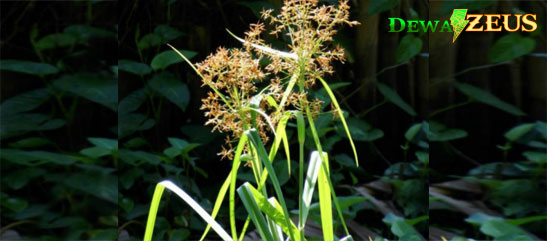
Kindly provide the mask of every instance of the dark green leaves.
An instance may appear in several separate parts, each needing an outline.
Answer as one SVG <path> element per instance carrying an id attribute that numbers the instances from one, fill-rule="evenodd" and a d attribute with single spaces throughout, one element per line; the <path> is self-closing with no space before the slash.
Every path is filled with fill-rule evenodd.
<path id="1" fill-rule="evenodd" d="M 140 50 L 143 50 L 151 47 L 155 47 L 166 43 L 179 37 L 183 35 L 182 32 L 174 28 L 170 27 L 166 25 L 158 25 L 155 29 L 153 33 L 150 33 L 144 36 L 138 41 L 137 45 Z"/>
<path id="2" fill-rule="evenodd" d="M 67 34 L 71 34 L 77 38 L 79 43 L 84 43 L 88 41 L 92 38 L 113 38 L 117 35 L 113 32 L 103 29 L 86 25 L 71 25 L 66 28 L 65 28 L 63 32 Z"/>
<path id="3" fill-rule="evenodd" d="M 457 89 L 466 95 L 477 101 L 494 107 L 504 111 L 511 114 L 518 116 L 523 116 L 526 114 L 518 108 L 510 104 L 503 101 L 489 92 L 474 86 L 464 83 L 456 82 L 455 85 Z"/>
<path id="4" fill-rule="evenodd" d="M 430 131 L 429 140 L 434 142 L 437 141 L 441 142 L 454 140 L 457 139 L 464 138 L 468 135 L 466 131 L 461 129 L 450 129 L 446 127 L 446 126 L 442 124 L 437 122 L 431 121 L 430 123 L 429 121 Z"/>
<path id="5" fill-rule="evenodd" d="M 164 72 L 157 74 L 150 80 L 148 84 L 150 87 L 152 89 L 163 96 L 176 105 L 184 111 L 186 108 L 190 100 L 190 94 L 187 85 L 181 81 L 173 75 L 167 72 Z"/>
<path id="6" fill-rule="evenodd" d="M 404 101 L 392 88 L 382 83 L 377 83 L 377 85 L 378 89 L 383 96 L 388 100 L 402 109 L 410 115 L 413 116 L 417 115 L 413 108 Z"/>
<path id="7" fill-rule="evenodd" d="M 385 11 L 390 10 L 395 7 L 400 3 L 400 0 L 379 0 L 375 1 L 370 1 L 369 3 L 369 7 L 367 12 L 369 16 L 377 14 Z"/>
<path id="8" fill-rule="evenodd" d="M 72 75 L 66 75 L 54 81 L 54 85 L 58 88 L 74 95 L 79 96 L 107 107 L 114 111 L 117 111 L 118 103 L 118 90 L 117 81 L 101 75 L 89 73 L 79 73 Z"/>
<path id="9" fill-rule="evenodd" d="M 40 50 L 44 50 L 51 49 L 59 47 L 69 47 L 75 44 L 77 40 L 76 37 L 70 34 L 64 33 L 57 33 L 53 34 L 47 35 L 42 38 L 41 39 L 34 43 L 35 47 Z"/>
<path id="10" fill-rule="evenodd" d="M 125 60 L 123 59 L 118 61 L 118 68 L 123 71 L 131 73 L 137 75 L 144 75 L 149 74 L 152 70 L 148 65 L 130 60 Z"/>
<path id="11" fill-rule="evenodd" d="M 163 70 L 169 66 L 173 64 L 182 62 L 183 60 L 175 51 L 171 50 L 167 50 L 155 56 L 151 63 L 151 66 L 153 70 Z M 191 51 L 183 50 L 179 50 L 186 58 L 190 59 L 194 57 L 198 53 Z"/>
<path id="12" fill-rule="evenodd" d="M 402 63 L 407 61 L 411 59 L 421 52 L 422 46 L 423 48 L 423 43 L 421 39 L 411 34 L 407 34 L 401 39 L 396 51 L 396 59 L 397 63 Z"/>
<path id="13" fill-rule="evenodd" d="M 38 107 L 43 104 L 47 100 L 48 100 L 51 94 L 47 88 L 42 88 L 40 89 L 36 89 L 31 91 L 25 92 L 2 102 L 0 106 L 0 110 L 3 117 L 4 116 L 19 113 L 32 110 Z"/>
<path id="14" fill-rule="evenodd" d="M 113 139 L 99 138 L 88 138 L 89 142 L 90 142 L 96 146 L 86 148 L 80 151 L 80 153 L 86 156 L 93 158 L 98 158 L 103 156 L 115 154 L 117 152 L 118 148 L 118 141 Z"/>
<path id="15" fill-rule="evenodd" d="M 47 75 L 54 74 L 58 73 L 58 69 L 56 67 L 49 64 L 29 61 L 19 60 L 0 60 L 0 70 L 12 71 L 26 74 L 35 75 Z"/>
<path id="16" fill-rule="evenodd" d="M 354 140 L 361 141 L 366 141 L 368 142 L 376 140 L 384 136 L 384 132 L 381 130 L 373 127 L 368 123 L 362 120 L 354 118 L 350 118 L 347 123 L 351 133 Z M 339 124 L 336 129 L 339 135 L 346 137 L 346 133 L 345 133 L 342 125 Z"/>
<path id="17" fill-rule="evenodd" d="M 2 158 L 11 162 L 21 165 L 26 165 L 31 166 L 49 163 L 60 165 L 69 165 L 75 162 L 75 159 L 69 156 L 56 153 L 49 152 L 43 151 L 24 151 L 13 149 L 1 149 L 2 154 Z"/>
<path id="18" fill-rule="evenodd" d="M 534 50 L 536 44 L 534 39 L 527 37 L 523 37 L 517 34 L 509 34 L 504 36 L 497 40 L 491 48 L 489 54 L 489 62 L 500 62 L 509 61 L 530 53 Z"/>

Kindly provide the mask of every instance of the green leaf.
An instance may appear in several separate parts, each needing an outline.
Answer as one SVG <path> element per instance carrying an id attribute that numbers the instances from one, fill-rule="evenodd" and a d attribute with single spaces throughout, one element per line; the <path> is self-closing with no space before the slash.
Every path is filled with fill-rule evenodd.
<path id="1" fill-rule="evenodd" d="M 24 210 L 28 207 L 28 201 L 20 198 L 14 197 L 9 197 L 7 198 L 2 198 L 2 203 L 1 201 L 2 206 L 7 208 L 15 212 L 20 212 Z"/>
<path id="2" fill-rule="evenodd" d="M 547 153 L 543 152 L 528 151 L 524 151 L 526 152 L 523 152 L 523 156 L 524 156 L 528 159 L 526 160 L 532 161 L 538 163 L 547 163 Z"/>
<path id="3" fill-rule="evenodd" d="M 140 108 L 140 107 L 144 102 L 146 100 L 147 96 L 145 89 L 144 88 L 135 91 L 130 94 L 122 100 L 119 103 L 119 113 L 129 113 L 135 111 Z"/>
<path id="4" fill-rule="evenodd" d="M 423 45 L 423 43 L 421 39 L 411 34 L 406 34 L 401 40 L 397 48 L 396 53 L 396 62 L 398 63 L 402 63 L 407 61 L 411 59 L 420 53 L 422 49 Z"/>
<path id="5" fill-rule="evenodd" d="M 416 113 L 413 108 L 409 105 L 401 98 L 397 92 L 390 87 L 382 83 L 377 83 L 377 85 L 378 89 L 383 96 L 388 100 L 399 107 L 410 115 L 415 117 Z"/>
<path id="6" fill-rule="evenodd" d="M 113 32 L 103 29 L 86 25 L 70 25 L 63 30 L 64 33 L 73 35 L 74 36 L 79 39 L 79 43 L 85 43 L 91 39 L 92 37 L 95 38 L 113 38 L 117 35 Z"/>
<path id="7" fill-rule="evenodd" d="M 103 156 L 109 155 L 111 154 L 111 150 L 98 146 L 93 146 L 95 147 L 86 148 L 81 150 L 80 153 L 83 155 L 93 158 L 99 158 Z"/>
<path id="8" fill-rule="evenodd" d="M 265 213 L 268 218 L 272 219 L 275 223 L 281 227 L 283 231 L 288 235 L 290 234 L 289 228 L 292 229 L 292 233 L 299 233 L 297 228 L 291 221 L 289 227 L 285 222 L 285 216 L 280 206 L 274 198 L 270 198 L 269 200 L 261 194 L 253 187 L 249 184 L 247 182 L 245 186 L 245 183 L 242 188 L 249 189 L 244 191 L 249 192 L 260 210 Z M 296 240 L 300 240 L 297 235 Z M 275 203 L 275 206 L 271 203 Z"/>
<path id="9" fill-rule="evenodd" d="M 114 111 L 117 111 L 118 103 L 118 85 L 116 80 L 108 78 L 108 77 L 90 73 L 77 73 L 79 74 L 65 75 L 53 82 L 56 87 L 60 89 L 71 93 L 77 96 L 79 96 L 107 107 Z"/>
<path id="10" fill-rule="evenodd" d="M 404 218 L 397 216 L 392 213 L 388 213 L 382 220 L 382 221 L 391 225 L 391 232 L 400 238 L 413 236 L 418 234 L 414 228 L 409 224 L 406 222 Z"/>
<path id="11" fill-rule="evenodd" d="M 343 197 L 338 197 L 338 199 L 340 206 L 341 209 L 347 209 L 352 206 L 356 204 L 365 202 L 367 199 L 366 197 L 360 196 L 341 196 Z M 311 212 L 315 212 L 320 211 L 319 203 L 314 203 L 310 205 L 310 210 Z"/>
<path id="12" fill-rule="evenodd" d="M 152 69 L 146 64 L 137 62 L 131 60 L 121 59 L 122 60 L 118 60 L 118 68 L 123 71 L 131 73 L 137 75 L 145 75 L 151 73 Z"/>
<path id="13" fill-rule="evenodd" d="M 2 116 L 24 112 L 32 110 L 42 105 L 46 101 L 50 98 L 51 94 L 49 90 L 45 88 L 40 89 L 36 89 L 31 91 L 25 92 L 2 102 L 0 106 L 0 112 Z"/>
<path id="14" fill-rule="evenodd" d="M 249 189 L 250 184 L 247 182 L 240 186 L 237 190 L 238 193 L 257 230 L 263 240 L 268 241 L 275 241 L 267 223 L 259 208 L 258 205 L 253 197 L 251 192 Z"/>
<path id="15" fill-rule="evenodd" d="M 149 87 L 166 98 L 176 105 L 184 111 L 186 108 L 190 100 L 190 93 L 187 85 L 168 72 L 164 72 L 157 74 L 148 82 Z"/>
<path id="16" fill-rule="evenodd" d="M 12 115 L 3 115 L 0 119 L 0 139 L 17 135 L 23 134 L 29 131 L 39 131 L 56 129 L 61 127 L 65 125 L 66 121 L 59 119 L 51 119 L 51 116 L 40 114 L 22 113 Z"/>
<path id="17" fill-rule="evenodd" d="M 505 236 L 516 235 L 525 235 L 526 237 L 526 233 L 522 230 L 518 228 L 518 227 L 508 223 L 503 220 L 490 220 L 485 222 L 481 225 L 480 230 L 483 233 L 489 236 L 491 236 L 495 238 L 500 238 Z"/>
<path id="18" fill-rule="evenodd" d="M 533 38 L 523 37 L 518 34 L 509 34 L 502 37 L 495 42 L 491 48 L 489 52 L 489 61 L 494 63 L 499 62 L 509 61 L 525 55 L 530 53 L 534 50 L 536 42 Z"/>
<path id="19" fill-rule="evenodd" d="M 145 232 L 144 241 L 151 241 L 155 224 L 158 208 L 160 203 L 161 197 L 165 188 L 167 188 L 172 191 L 176 194 L 181 198 L 209 224 L 212 226 L 213 230 L 219 234 L 224 241 L 232 240 L 226 232 L 200 205 L 185 192 L 170 181 L 162 181 L 156 185 L 149 213 Z"/>
<path id="20" fill-rule="evenodd" d="M 313 151 L 310 158 L 307 174 L 305 178 L 302 195 L 302 206 L 300 212 L 299 227 L 304 227 L 311 207 L 311 202 L 319 173 L 321 164 L 321 159 L 318 151 Z M 353 164 L 353 160 L 351 160 L 352 166 Z"/>
<path id="21" fill-rule="evenodd" d="M 166 43 L 179 37 L 184 35 L 184 33 L 172 27 L 166 25 L 160 24 L 154 29 L 154 33 L 160 36 L 161 36 L 162 43 Z"/>
<path id="22" fill-rule="evenodd" d="M 286 214 L 285 217 L 287 225 L 290 225 L 289 213 L 286 205 L 285 201 L 279 182 L 279 180 L 265 149 L 260 137 L 255 129 L 245 132 L 245 133 L 255 148 L 261 160 L 267 171 L 269 179 L 270 179 L 274 187 L 274 189 L 283 209 L 283 213 Z M 295 240 L 295 234 L 289 229 L 291 240 Z"/>
<path id="23" fill-rule="evenodd" d="M 350 118 L 347 123 L 354 140 L 359 141 L 363 141 L 370 142 L 378 139 L 384 137 L 384 133 L 381 129 L 373 128 L 368 122 L 355 118 Z M 338 133 L 340 135 L 347 138 L 346 134 L 340 126 L 337 126 L 336 130 Z"/>
<path id="24" fill-rule="evenodd" d="M 505 133 L 505 138 L 512 142 L 515 142 L 528 133 L 534 129 L 535 125 L 535 123 L 530 123 L 526 124 L 521 124 L 517 126 L 514 127 Z"/>
<path id="25" fill-rule="evenodd" d="M 334 240 L 333 225 L 332 208 L 331 191 L 328 180 L 330 177 L 329 170 L 327 169 L 329 165 L 328 160 L 328 155 L 325 153 L 323 153 L 323 162 L 320 166 L 318 177 L 318 185 L 319 201 L 321 220 L 321 224 L 323 235 L 324 240 Z"/>
<path id="26" fill-rule="evenodd" d="M 76 37 L 71 34 L 63 33 L 55 33 L 57 34 L 53 34 L 47 35 L 42 38 L 36 42 L 34 43 L 36 48 L 40 50 L 44 50 L 51 49 L 59 47 L 68 47 L 74 45 L 76 42 Z"/>
<path id="27" fill-rule="evenodd" d="M 97 230 L 93 230 L 89 233 L 91 234 L 90 240 L 114 240 L 118 238 L 118 230 L 116 229 L 95 229 Z"/>
<path id="28" fill-rule="evenodd" d="M 399 5 L 400 1 L 401 0 L 379 0 L 375 1 L 371 1 L 369 4 L 369 7 L 367 12 L 369 16 L 371 16 L 385 11 L 390 10 Z"/>
<path id="29" fill-rule="evenodd" d="M 96 146 L 104 148 L 110 151 L 114 151 L 118 149 L 118 140 L 116 139 L 100 138 L 96 138 L 90 137 L 92 138 L 88 138 L 88 141 Z"/>
<path id="30" fill-rule="evenodd" d="M 429 140 L 433 142 L 437 141 L 440 142 L 444 142 L 458 139 L 467 137 L 468 133 L 464 130 L 458 129 L 449 129 L 444 125 L 438 122 L 432 121 L 429 122 L 430 127 L 430 131 Z"/>
<path id="31" fill-rule="evenodd" d="M 226 193 L 232 181 L 231 174 L 232 176 L 232 172 L 230 172 L 230 173 L 221 187 L 219 191 L 219 193 L 214 204 L 213 209 L 211 215 L 213 219 L 215 219 L 219 211 L 223 201 Z M 212 225 L 208 224 L 203 233 L 200 239 L 200 241 L 205 239 L 206 236 Z"/>
<path id="32" fill-rule="evenodd" d="M 189 238 L 191 234 L 189 230 L 187 229 L 177 229 L 172 231 L 171 231 L 169 235 L 169 241 L 180 241 L 187 240 L 188 236 Z"/>
<path id="33" fill-rule="evenodd" d="M 125 114 L 120 113 L 118 117 L 119 126 L 118 134 L 120 138 L 124 137 L 131 134 L 136 131 L 140 131 L 147 130 L 151 128 L 155 125 L 155 121 L 142 114 L 135 113 L 131 113 Z"/>
<path id="34" fill-rule="evenodd" d="M 315 76 L 319 79 L 323 86 L 326 91 L 330 97 L 332 102 L 335 107 L 341 122 L 343 125 L 346 132 L 346 134 L 350 142 L 350 145 L 352 148 L 356 164 L 356 166 L 359 166 L 358 162 L 359 163 L 356 149 L 348 127 L 345 119 L 344 114 L 340 107 L 337 100 L 332 91 L 325 80 L 319 76 Z M 319 148 L 317 149 L 321 152 L 323 151 Z"/>
<path id="35" fill-rule="evenodd" d="M 140 168 L 132 168 L 122 173 L 120 176 L 119 182 L 123 188 L 128 189 L 132 187 L 136 179 L 140 177 L 144 174 L 144 170 Z"/>
<path id="36" fill-rule="evenodd" d="M 161 70 L 163 70 L 169 66 L 173 64 L 182 62 L 184 61 L 175 51 L 171 50 L 168 50 L 161 53 L 160 53 L 154 57 L 151 63 L 151 66 L 154 71 Z M 186 50 L 179 50 L 186 58 L 190 59 L 197 55 L 197 52 L 190 51 Z"/>
<path id="37" fill-rule="evenodd" d="M 27 183 L 31 181 L 33 179 L 41 176 L 45 174 L 46 172 L 45 170 L 37 168 L 28 168 L 24 169 L 20 169 L 4 175 L 4 183 L 5 183 L 12 189 L 16 189 L 14 190 L 20 189 L 27 185 Z"/>
<path id="38" fill-rule="evenodd" d="M 118 202 L 118 180 L 117 176 L 109 175 L 98 175 L 95 173 L 92 174 L 82 173 L 70 175 L 64 179 L 64 184 L 67 186 L 83 192 L 105 200 L 115 204 L 119 203 Z"/>
<path id="39" fill-rule="evenodd" d="M 147 49 L 147 48 L 159 46 L 162 42 L 162 36 L 158 35 L 160 34 L 151 33 L 142 37 L 137 44 L 137 47 L 141 50 Z"/>
<path id="40" fill-rule="evenodd" d="M 503 101 L 489 92 L 474 86 L 464 83 L 456 82 L 455 85 L 458 90 L 477 101 L 494 107 L 504 111 L 511 114 L 518 116 L 522 116 L 527 115 L 516 107 L 510 104 Z"/>
<path id="41" fill-rule="evenodd" d="M 134 205 L 134 201 L 132 199 L 128 198 L 122 198 L 119 202 L 119 204 L 125 212 L 128 212 L 133 209 Z"/>
<path id="42" fill-rule="evenodd" d="M 22 165 L 26 165 L 31 166 L 43 164 L 47 163 L 51 163 L 61 165 L 69 165 L 74 163 L 75 159 L 66 155 L 55 153 L 43 151 L 24 151 L 13 149 L 1 149 L 2 159 L 8 160 L 8 161 Z"/>
<path id="43" fill-rule="evenodd" d="M 0 70 L 3 70 L 16 72 L 33 75 L 46 75 L 55 74 L 59 72 L 59 71 L 56 67 L 49 64 L 29 61 L 19 60 L 14 60 L 6 59 L 4 60 L 0 60 Z"/>
<path id="44" fill-rule="evenodd" d="M 23 139 L 16 141 L 18 142 L 10 143 L 9 145 L 10 147 L 15 148 L 21 149 L 24 148 L 32 148 L 55 144 L 53 142 L 48 139 L 39 137 L 30 137 L 28 138 Z"/>

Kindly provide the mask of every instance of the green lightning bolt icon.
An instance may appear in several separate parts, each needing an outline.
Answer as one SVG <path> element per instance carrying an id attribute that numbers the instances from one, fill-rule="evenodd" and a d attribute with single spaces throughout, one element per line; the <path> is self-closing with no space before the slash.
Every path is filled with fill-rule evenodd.
<path id="1" fill-rule="evenodd" d="M 466 14 L 468 10 L 469 9 L 454 9 L 452 14 L 450 18 L 451 24 L 453 27 L 454 34 L 453 37 L 453 44 L 457 38 L 464 29 L 469 22 L 469 20 L 466 20 Z"/>

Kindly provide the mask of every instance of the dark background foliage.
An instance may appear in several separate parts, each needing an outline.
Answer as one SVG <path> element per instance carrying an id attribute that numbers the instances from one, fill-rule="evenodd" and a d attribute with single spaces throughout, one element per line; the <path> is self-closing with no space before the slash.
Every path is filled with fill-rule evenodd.
<path id="1" fill-rule="evenodd" d="M 30 238 L 42 240 L 141 240 L 154 185 L 164 179 L 172 179 L 209 211 L 231 166 L 231 162 L 218 158 L 224 135 L 211 133 L 199 108 L 206 91 L 196 74 L 179 57 L 170 55 L 166 42 L 179 49 L 194 62 L 199 62 L 220 46 L 237 47 L 241 46 L 225 29 L 242 36 L 263 7 L 279 9 L 283 1 L 186 1 L 160 0 L 154 1 L 2 2 L 1 46 L 2 170 L 2 207 L 1 226 L 4 239 Z M 337 121 L 329 114 L 322 114 L 315 124 L 326 133 L 321 137 L 332 160 L 333 178 L 338 196 L 346 196 L 353 204 L 344 212 L 351 221 L 350 229 L 356 240 L 380 237 L 391 239 L 432 239 L 466 237 L 478 239 L 515 239 L 524 232 L 536 239 L 545 239 L 545 221 L 528 222 L 513 229 L 474 214 L 479 213 L 510 219 L 545 216 L 546 81 L 545 4 L 539 1 L 352 1 L 351 19 L 361 21 L 360 27 L 341 29 L 334 42 L 346 48 L 347 63 L 336 63 L 336 74 L 326 78 L 348 115 L 362 165 L 354 167 L 350 149 Z M 388 18 L 447 20 L 453 8 L 469 8 L 471 13 L 524 12 L 537 14 L 539 29 L 533 33 L 517 33 L 521 38 L 508 39 L 509 45 L 497 45 L 508 33 L 463 33 L 453 45 L 451 33 L 389 33 Z M 166 195 L 160 209 L 155 234 L 156 240 L 196 240 L 205 226 L 192 210 L 174 196 Z M 49 64 L 58 71 L 50 74 L 22 74 L 6 60 L 22 60 Z M 30 98 L 18 105 L 9 105 L 12 99 L 43 87 L 46 98 Z M 281 177 L 286 195 L 297 195 L 295 175 Z M 285 170 L 283 155 L 279 155 L 275 170 Z M 222 209 L 218 219 L 224 224 L 228 223 L 228 212 Z M 311 94 L 326 99 L 324 91 L 318 85 Z M 487 227 L 513 231 L 498 236 Z M 242 224 L 246 215 L 241 204 L 237 223 Z M 82 32 L 65 30 L 71 26 L 84 26 Z M 249 169 L 243 168 L 241 182 L 250 176 Z M 45 120 L 34 125 L 35 114 L 39 114 Z M 283 49 L 283 43 L 277 40 L 272 45 Z M 297 208 L 294 198 L 288 202 L 289 207 Z M 24 69 L 31 69 L 29 63 L 18 63 Z M 16 132 L 9 128 L 15 126 L 27 128 Z M 509 52 L 515 44 L 524 47 Z M 323 4 L 333 4 L 337 1 L 323 0 Z M 52 44 L 48 45 L 48 36 L 53 35 Z"/>

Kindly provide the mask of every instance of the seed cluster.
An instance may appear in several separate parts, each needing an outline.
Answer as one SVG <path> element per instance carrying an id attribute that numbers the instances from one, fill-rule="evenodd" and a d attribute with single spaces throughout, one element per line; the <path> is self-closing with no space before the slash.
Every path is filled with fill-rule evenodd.
<path id="1" fill-rule="evenodd" d="M 226 145 L 220 155 L 232 159 L 233 151 L 231 140 L 239 138 L 245 130 L 252 127 L 257 128 L 264 142 L 268 140 L 267 129 L 276 125 L 286 109 L 292 108 L 301 110 L 308 106 L 314 118 L 320 111 L 322 103 L 319 99 L 310 99 L 307 90 L 313 86 L 317 77 L 333 73 L 332 60 L 344 61 L 344 50 L 339 46 L 330 46 L 336 32 L 335 27 L 342 25 L 354 26 L 360 23 L 349 20 L 349 8 L 347 0 L 340 1 L 336 6 L 318 6 L 318 0 L 285 0 L 279 15 L 274 15 L 272 9 L 262 11 L 262 19 L 268 21 L 272 29 L 270 33 L 278 38 L 280 34 L 287 35 L 291 42 L 287 47 L 291 51 L 287 52 L 272 49 L 261 37 L 266 28 L 265 23 L 250 24 L 250 30 L 246 32 L 243 48 L 226 49 L 221 47 L 196 66 L 202 77 L 203 84 L 208 86 L 212 89 L 202 101 L 202 109 L 208 119 L 205 125 L 212 125 L 214 130 L 230 134 L 226 140 Z M 290 81 L 298 82 L 300 92 L 287 91 Z M 270 96 L 280 106 L 271 106 L 263 96 Z M 258 94 L 258 82 L 265 82 L 266 87 Z M 267 59 L 270 63 L 264 67 L 260 65 L 260 59 Z"/>

